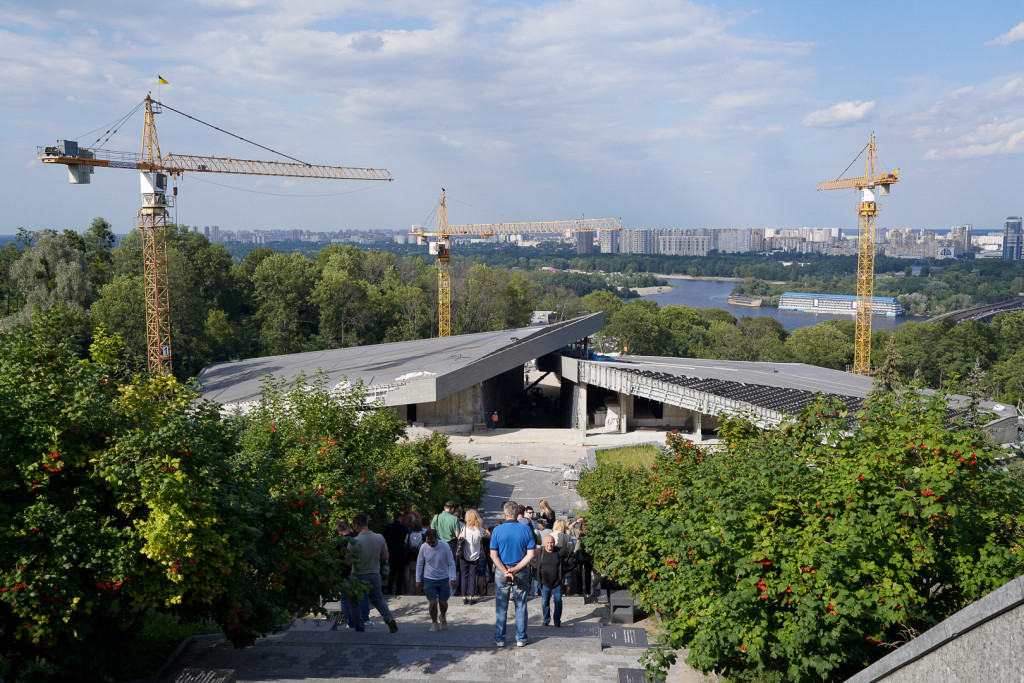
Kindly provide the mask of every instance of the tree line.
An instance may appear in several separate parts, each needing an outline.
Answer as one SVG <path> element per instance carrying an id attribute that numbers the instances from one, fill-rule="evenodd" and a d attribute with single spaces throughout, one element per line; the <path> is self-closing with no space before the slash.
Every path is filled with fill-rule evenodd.
<path id="1" fill-rule="evenodd" d="M 825 293 L 852 287 L 855 258 L 809 256 L 805 265 L 776 263 L 763 256 L 727 255 L 705 259 L 594 254 L 575 257 L 566 247 L 546 245 L 514 251 L 504 245 L 462 245 L 452 267 L 452 333 L 460 334 L 527 326 L 534 310 L 554 311 L 557 321 L 599 311 L 605 313 L 605 328 L 596 340 L 600 349 L 638 354 L 772 362 L 800 362 L 844 371 L 853 361 L 854 321 L 830 320 L 791 332 L 769 317 L 735 317 L 723 310 L 670 306 L 663 308 L 648 300 L 622 300 L 629 287 L 658 283 L 653 275 L 636 272 L 635 265 L 670 265 L 663 270 L 694 270 L 697 275 L 763 272 L 771 277 L 801 275 L 783 287 L 751 275 L 739 285 L 743 292 L 763 296 L 780 287 L 804 288 Z M 266 247 L 229 249 L 173 224 L 167 236 L 174 368 L 179 379 L 194 375 L 210 363 L 233 359 L 427 338 L 437 333 L 437 276 L 419 249 L 395 244 L 397 251 L 366 250 L 338 244 L 284 254 Z M 17 240 L 0 251 L 0 325 L 8 327 L 28 319 L 34 310 L 60 305 L 69 309 L 67 335 L 86 344 L 98 324 L 119 332 L 125 341 L 127 362 L 137 370 L 146 363 L 145 312 L 141 235 L 136 231 L 115 243 L 108 223 L 97 217 L 82 235 L 69 231 L 20 232 Z M 976 367 L 984 376 L 981 383 L 987 395 L 1012 404 L 1024 398 L 1024 313 L 1005 313 L 990 323 L 908 323 L 872 334 L 873 365 L 880 368 L 890 336 L 899 355 L 894 367 L 900 378 L 936 389 L 951 381 L 956 391 Z M 1021 263 L 970 261 L 950 264 L 919 277 L 880 277 L 875 292 L 933 301 L 938 293 L 950 294 L 942 305 L 962 305 L 1009 297 L 1024 288 Z M 596 273 L 596 266 L 627 266 L 619 275 Z M 878 258 L 879 268 L 899 268 L 906 262 Z"/>
<path id="2" fill-rule="evenodd" d="M 596 349 L 607 352 L 622 351 L 638 355 L 686 357 L 763 362 L 797 362 L 844 371 L 854 362 L 855 321 L 831 319 L 789 332 L 777 320 L 767 317 L 744 317 L 737 319 L 723 309 L 701 309 L 676 305 L 661 307 L 647 300 L 625 302 L 603 292 L 595 292 L 565 306 L 566 315 L 602 310 L 605 315 L 605 329 L 596 336 Z M 896 380 L 905 383 L 915 382 L 931 389 L 945 388 L 967 394 L 972 373 L 981 373 L 980 386 L 984 395 L 1011 404 L 1024 400 L 1024 311 L 998 314 L 990 324 L 973 321 L 907 322 L 895 328 L 872 331 L 872 367 L 881 368 L 891 339 L 894 355 L 891 362 Z"/>

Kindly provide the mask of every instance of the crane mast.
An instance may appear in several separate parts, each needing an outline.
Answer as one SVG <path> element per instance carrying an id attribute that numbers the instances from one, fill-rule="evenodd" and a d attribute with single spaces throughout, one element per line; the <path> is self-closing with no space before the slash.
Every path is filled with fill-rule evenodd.
<path id="1" fill-rule="evenodd" d="M 153 115 L 162 112 L 162 106 L 147 93 L 144 103 L 145 107 L 142 146 L 140 154 L 83 148 L 74 141 L 60 140 L 56 146 L 37 147 L 37 155 L 41 162 L 66 165 L 72 184 L 89 184 L 95 167 L 130 169 L 140 170 L 142 201 L 134 225 L 142 232 L 148 368 L 152 373 L 170 373 L 172 368 L 168 265 L 166 240 L 168 208 L 173 206 L 174 197 L 167 194 L 168 179 L 189 172 L 241 174 L 313 178 L 392 181 L 392 175 L 385 169 L 328 166 L 272 161 L 260 161 L 190 155 L 161 154 Z"/>
<path id="2" fill-rule="evenodd" d="M 411 230 L 410 235 L 416 237 L 420 245 L 429 243 L 430 253 L 436 254 L 436 266 L 438 274 L 438 337 L 448 337 L 451 333 L 451 281 L 450 274 L 451 252 L 451 237 L 456 236 L 475 236 L 488 237 L 496 235 L 533 234 L 557 234 L 587 232 L 616 231 L 621 230 L 621 223 L 616 219 L 581 219 L 561 221 L 520 222 L 488 224 L 471 224 L 450 226 L 448 222 L 444 187 L 438 209 L 438 225 L 436 233 L 417 229 Z"/>
<path id="3" fill-rule="evenodd" d="M 141 170 L 140 179 L 142 194 L 142 205 L 136 217 L 135 225 L 141 232 L 143 248 L 144 271 L 143 275 L 146 306 L 147 359 L 150 372 L 170 374 L 171 370 L 171 344 L 166 237 L 168 208 L 167 191 L 167 173 L 163 168 L 153 114 L 159 113 L 159 109 L 154 110 L 152 99 L 148 94 L 145 101 L 144 130 L 141 157 L 151 170 Z"/>
<path id="4" fill-rule="evenodd" d="M 873 133 L 862 153 L 866 152 L 864 176 L 819 182 L 816 190 L 855 189 L 860 191 L 861 197 L 858 207 L 858 257 L 855 350 L 852 372 L 856 374 L 871 375 L 871 334 L 872 328 L 874 269 L 876 236 L 876 220 L 879 210 L 875 195 L 888 196 L 891 184 L 898 182 L 898 168 L 891 173 L 879 171 L 875 138 Z"/>

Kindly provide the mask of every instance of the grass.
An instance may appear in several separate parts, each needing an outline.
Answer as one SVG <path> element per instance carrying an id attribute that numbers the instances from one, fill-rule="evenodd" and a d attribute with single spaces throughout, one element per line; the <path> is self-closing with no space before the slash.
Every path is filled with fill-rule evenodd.
<path id="1" fill-rule="evenodd" d="M 595 451 L 598 465 L 615 464 L 632 468 L 647 468 L 652 465 L 659 451 L 658 447 L 653 445 L 636 445 Z"/>

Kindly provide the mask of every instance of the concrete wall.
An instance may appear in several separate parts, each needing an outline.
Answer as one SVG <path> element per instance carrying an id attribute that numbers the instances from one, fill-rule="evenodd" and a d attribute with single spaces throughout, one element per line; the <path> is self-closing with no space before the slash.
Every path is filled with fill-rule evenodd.
<path id="1" fill-rule="evenodd" d="M 957 613 L 849 679 L 846 683 L 873 683 L 878 680 L 887 683 L 933 683 L 939 681 L 1024 681 L 1024 577 L 1018 577 Z"/>
<path id="2" fill-rule="evenodd" d="M 465 424 L 470 424 L 480 421 L 482 416 L 481 390 L 482 386 L 478 384 L 462 390 L 435 402 L 416 404 L 416 422 L 427 426 Z"/>

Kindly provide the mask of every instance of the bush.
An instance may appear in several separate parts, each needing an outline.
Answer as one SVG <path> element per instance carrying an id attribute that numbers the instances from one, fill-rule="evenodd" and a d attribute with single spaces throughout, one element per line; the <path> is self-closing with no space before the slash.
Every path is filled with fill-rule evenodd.
<path id="1" fill-rule="evenodd" d="M 1000 452 L 985 442 L 981 431 L 946 429 L 946 397 L 912 394 L 873 396 L 855 421 L 858 428 L 850 432 L 842 405 L 822 400 L 779 429 L 760 429 L 742 419 L 722 419 L 720 449 L 697 448 L 677 435 L 670 435 L 669 450 L 647 472 L 602 466 L 582 479 L 579 489 L 589 503 L 588 544 L 601 571 L 631 588 L 645 608 L 662 613 L 665 633 L 647 665 L 653 670 L 670 667 L 679 648 L 689 648 L 688 664 L 704 672 L 715 670 L 733 680 L 812 680 L 845 678 L 1023 571 L 1020 479 L 991 465 Z"/>

